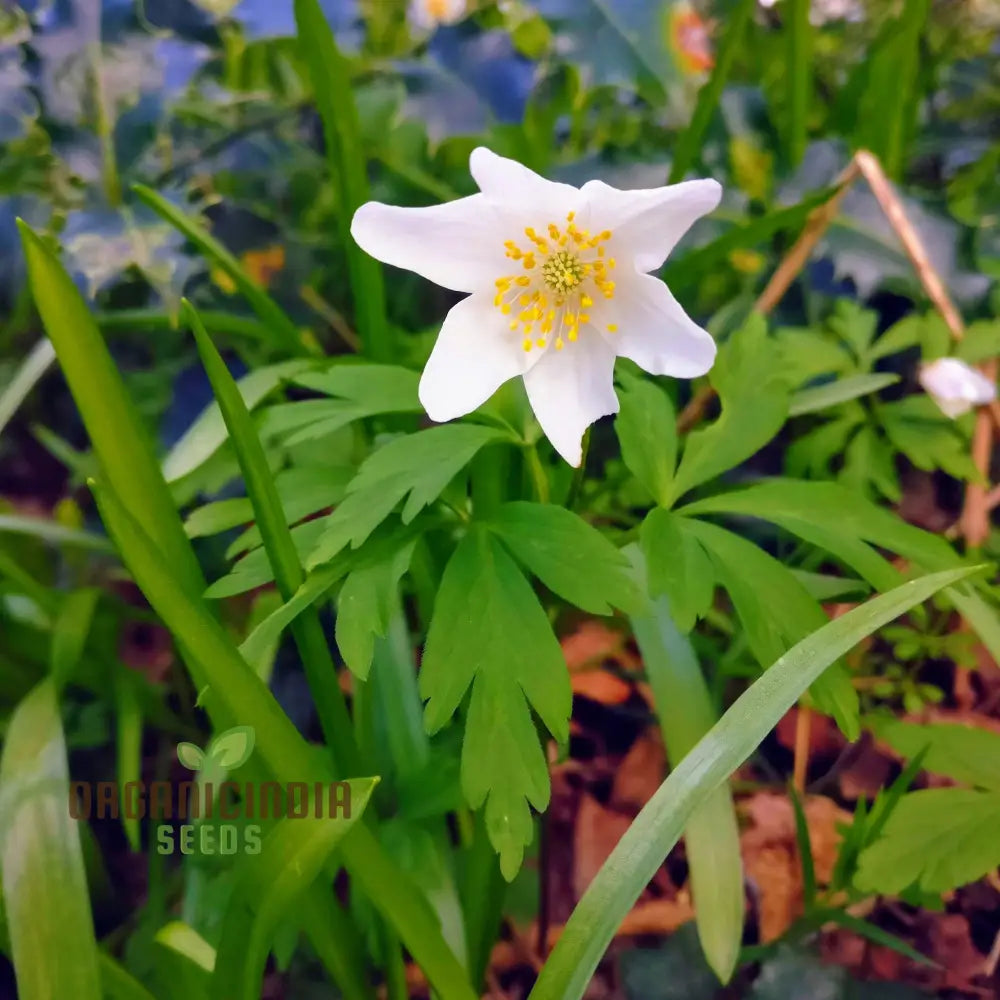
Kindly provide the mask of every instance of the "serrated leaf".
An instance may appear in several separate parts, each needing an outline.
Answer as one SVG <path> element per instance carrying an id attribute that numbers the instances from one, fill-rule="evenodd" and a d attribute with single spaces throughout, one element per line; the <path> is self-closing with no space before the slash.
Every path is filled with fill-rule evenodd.
<path id="1" fill-rule="evenodd" d="M 373 659 L 376 638 L 386 635 L 395 602 L 399 582 L 409 567 L 416 540 L 411 540 L 400 548 L 378 560 L 352 570 L 344 581 L 337 600 L 337 615 L 335 629 L 336 642 L 344 661 L 353 674 L 363 680 L 367 678 Z"/>
<path id="2" fill-rule="evenodd" d="M 620 410 L 615 420 L 615 427 L 625 464 L 659 504 L 667 505 L 670 499 L 670 488 L 676 463 L 677 443 L 676 418 L 673 406 L 668 396 L 652 382 L 637 378 L 623 378 L 619 394 Z"/>
<path id="3" fill-rule="evenodd" d="M 169 482 L 174 482 L 191 473 L 212 457 L 228 438 L 228 432 L 217 402 L 211 402 L 174 446 L 163 461 L 163 476 Z M 252 410 L 284 381 L 311 368 L 316 362 L 304 359 L 298 359 L 258 368 L 237 381 L 240 395 L 248 409 Z"/>
<path id="4" fill-rule="evenodd" d="M 235 770 L 247 761 L 252 753 L 255 742 L 255 730 L 249 726 L 238 726 L 229 729 L 215 737 L 209 746 L 206 755 L 213 763 L 228 771 Z"/>
<path id="5" fill-rule="evenodd" d="M 954 788 L 939 788 L 914 791 L 902 797 L 887 820 L 881 837 L 861 853 L 855 883 L 861 890 L 895 895 L 916 883 L 925 892 L 941 893 L 973 881 L 1000 865 L 1000 839 L 995 835 L 1000 819 L 1000 793 Z"/>
<path id="6" fill-rule="evenodd" d="M 487 526 L 500 537 L 516 558 L 521 562 L 550 589 L 581 609 L 600 615 L 612 614 L 612 606 L 624 610 L 634 610 L 641 602 L 641 595 L 629 573 L 627 560 L 621 552 L 596 529 L 570 511 L 554 505 L 515 501 L 503 505 L 489 520 Z"/>
<path id="7" fill-rule="evenodd" d="M 971 324 L 965 331 L 963 338 L 955 346 L 955 355 L 970 364 L 976 364 L 1000 356 L 1000 320 L 981 320 Z"/>
<path id="8" fill-rule="evenodd" d="M 846 377 L 823 385 L 801 389 L 790 398 L 788 416 L 794 416 L 820 411 L 878 391 L 899 381 L 899 376 L 891 373 L 873 373 Z"/>
<path id="9" fill-rule="evenodd" d="M 177 749 L 177 756 L 180 763 L 185 767 L 193 771 L 197 771 L 201 769 L 205 761 L 205 755 L 201 748 L 194 744 L 186 741 L 178 744 Z"/>
<path id="10" fill-rule="evenodd" d="M 401 517 L 404 524 L 409 524 L 423 508 L 435 500 L 459 472 L 483 446 L 505 438 L 504 432 L 488 427 L 470 424 L 448 424 L 397 438 L 370 455 L 349 485 L 345 499 L 327 521 L 325 530 L 309 561 L 310 568 L 329 560 L 348 544 L 357 547 L 403 502 Z"/>
<path id="11" fill-rule="evenodd" d="M 654 508 L 646 517 L 640 529 L 640 542 L 645 559 L 651 597 L 667 594 L 674 622 L 682 632 L 687 633 L 712 604 L 716 580 L 712 562 L 699 540 L 689 531 L 683 530 L 678 516 L 661 508 Z"/>
<path id="12" fill-rule="evenodd" d="M 922 762 L 923 769 L 978 787 L 1000 792 L 1000 734 L 980 728 L 950 723 L 916 724 L 889 717 L 875 717 L 865 721 L 867 725 L 879 739 L 883 740 L 906 758 L 912 758 L 926 749 Z"/>
<path id="13" fill-rule="evenodd" d="M 723 412 L 710 427 L 691 432 L 671 489 L 671 500 L 675 500 L 694 487 L 732 468 L 751 456 L 772 439 L 787 417 L 788 397 L 787 387 L 775 373 L 777 366 L 777 349 L 768 338 L 766 320 L 755 312 L 720 352 L 710 379 L 719 392 Z"/>
<path id="14" fill-rule="evenodd" d="M 556 740 L 566 740 L 572 695 L 563 656 L 541 604 L 511 557 L 488 531 L 474 528 L 459 544 L 445 569 L 428 633 L 420 675 L 420 693 L 427 702 L 424 725 L 431 734 L 444 726 L 457 710 L 471 685 L 473 690 L 462 754 L 462 785 L 470 805 L 477 809 L 486 799 L 486 819 L 491 841 L 500 855 L 505 876 L 512 877 L 531 838 L 532 826 L 525 799 L 540 811 L 549 802 L 548 772 L 529 709 L 533 708 Z"/>
<path id="15" fill-rule="evenodd" d="M 419 372 L 396 365 L 339 363 L 322 370 L 306 373 L 293 379 L 296 383 L 320 393 L 354 402 L 373 413 L 406 412 L 420 412 L 422 408 L 418 398 Z"/>
<path id="16" fill-rule="evenodd" d="M 683 519 L 679 522 L 700 541 L 712 557 L 718 580 L 728 592 L 746 632 L 748 643 L 761 666 L 765 667 L 814 630 L 821 628 L 828 620 L 821 607 L 783 564 L 740 536 L 703 521 Z M 810 689 L 819 709 L 833 716 L 849 740 L 856 739 L 860 732 L 859 702 L 843 664 L 833 664 Z"/>

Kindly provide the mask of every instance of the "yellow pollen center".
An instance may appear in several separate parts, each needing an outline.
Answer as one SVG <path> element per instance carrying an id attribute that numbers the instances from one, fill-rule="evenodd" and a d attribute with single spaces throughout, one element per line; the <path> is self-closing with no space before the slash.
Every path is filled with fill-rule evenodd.
<path id="1" fill-rule="evenodd" d="M 530 226 L 523 231 L 529 245 L 523 246 L 513 239 L 505 241 L 506 256 L 519 264 L 523 271 L 496 279 L 495 306 L 508 318 L 509 330 L 522 338 L 523 349 L 544 348 L 552 341 L 557 351 L 578 339 L 580 328 L 591 323 L 590 309 L 598 297 L 614 299 L 615 285 L 607 273 L 616 266 L 614 258 L 608 256 L 605 244 L 613 236 L 609 229 L 593 236 L 586 230 L 580 230 L 574 222 L 575 212 L 567 215 L 563 228 L 552 221 L 542 229 L 544 236 Z M 617 332 L 616 324 L 606 324 L 604 328 L 609 333 Z"/>

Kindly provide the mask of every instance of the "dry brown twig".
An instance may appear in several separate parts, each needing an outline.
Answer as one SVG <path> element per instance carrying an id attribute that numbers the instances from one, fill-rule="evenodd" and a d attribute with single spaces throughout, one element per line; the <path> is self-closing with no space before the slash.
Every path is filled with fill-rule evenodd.
<path id="1" fill-rule="evenodd" d="M 941 315 L 954 339 L 963 339 L 964 327 L 961 317 L 931 261 L 920 237 L 907 216 L 900 200 L 876 157 L 868 151 L 859 150 L 836 181 L 837 191 L 811 213 L 802 232 L 774 273 L 755 304 L 755 309 L 766 315 L 779 303 L 807 262 L 818 241 L 836 216 L 843 198 L 853 183 L 860 177 L 864 178 L 895 232 L 929 299 Z M 972 455 L 982 481 L 968 484 L 964 508 L 959 524 L 968 546 L 977 548 L 988 536 L 990 510 L 1000 502 L 1000 496 L 987 485 L 995 421 L 1000 428 L 1000 406 L 995 402 L 978 410 L 973 438 Z M 677 426 L 680 431 L 688 430 L 700 420 L 715 394 L 714 388 L 708 385 L 699 389 L 678 417 Z M 981 366 L 982 373 L 995 382 L 997 375 L 997 361 L 992 359 Z"/>

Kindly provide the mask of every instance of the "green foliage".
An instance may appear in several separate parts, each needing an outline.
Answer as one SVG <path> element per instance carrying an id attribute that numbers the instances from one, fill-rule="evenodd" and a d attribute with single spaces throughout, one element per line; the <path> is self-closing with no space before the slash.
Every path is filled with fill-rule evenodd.
<path id="1" fill-rule="evenodd" d="M 456 713 L 471 685 L 462 754 L 462 787 L 468 802 L 475 808 L 485 805 L 486 826 L 508 881 L 520 867 L 524 850 L 534 837 L 528 803 L 542 811 L 549 802 L 549 782 L 545 759 L 534 729 L 529 705 L 558 742 L 567 740 L 571 692 L 561 653 L 541 605 L 512 559 L 489 533 L 480 529 L 471 531 L 454 550 L 443 576 L 427 638 L 420 677 L 420 693 L 427 701 L 425 725 L 434 734 Z"/>

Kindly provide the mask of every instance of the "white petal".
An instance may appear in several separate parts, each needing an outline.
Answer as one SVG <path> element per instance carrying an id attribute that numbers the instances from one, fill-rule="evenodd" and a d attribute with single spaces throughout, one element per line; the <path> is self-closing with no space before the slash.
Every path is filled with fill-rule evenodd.
<path id="1" fill-rule="evenodd" d="M 353 218 L 351 232 L 359 246 L 378 260 L 417 273 L 439 285 L 457 291 L 469 292 L 493 285 L 494 280 L 510 270 L 503 245 L 509 225 L 495 205 L 481 195 L 475 195 L 435 206 L 416 208 L 403 208 L 370 201 L 359 208 Z"/>
<path id="2" fill-rule="evenodd" d="M 690 181 L 660 188 L 628 191 L 616 189 L 596 179 L 584 185 L 582 192 L 592 209 L 592 229 L 611 230 L 613 237 L 609 250 L 612 254 L 631 258 L 639 272 L 649 272 L 659 268 L 677 243 L 697 219 L 715 209 L 720 201 L 722 190 L 718 182 L 710 179 Z"/>
<path id="3" fill-rule="evenodd" d="M 470 156 L 470 172 L 484 195 L 514 212 L 531 216 L 541 212 L 543 219 L 532 218 L 528 224 L 542 230 L 550 220 L 560 225 L 568 212 L 579 210 L 583 202 L 580 189 L 567 184 L 549 181 L 520 163 L 497 155 L 485 147 L 476 147 Z M 520 233 L 505 238 L 519 238 Z"/>
<path id="4" fill-rule="evenodd" d="M 506 381 L 527 371 L 541 356 L 541 351 L 524 352 L 520 334 L 509 331 L 508 320 L 493 304 L 492 296 L 480 292 L 464 299 L 449 311 L 420 381 L 418 398 L 432 420 L 443 422 L 468 413 L 480 406 Z"/>
<path id="5" fill-rule="evenodd" d="M 582 455 L 582 437 L 587 427 L 603 416 L 618 412 L 619 405 L 613 386 L 614 350 L 601 338 L 589 330 L 583 332 L 580 340 L 568 344 L 561 350 L 549 349 L 524 377 L 529 402 L 544 432 L 560 455 L 572 466 L 579 466 Z"/>
<path id="6" fill-rule="evenodd" d="M 979 371 L 957 358 L 945 357 L 921 366 L 918 377 L 921 384 L 945 414 L 952 418 L 962 415 L 977 405 L 983 405 L 996 398 L 997 392 L 995 384 Z"/>
<path id="7" fill-rule="evenodd" d="M 627 275 L 620 276 L 613 299 L 598 299 L 590 312 L 593 323 L 619 355 L 630 359 L 650 374 L 692 378 L 705 374 L 713 365 L 716 353 L 716 344 L 711 336 L 689 318 L 662 280 L 645 274 Z M 607 324 L 617 325 L 617 332 L 607 332 Z"/>

